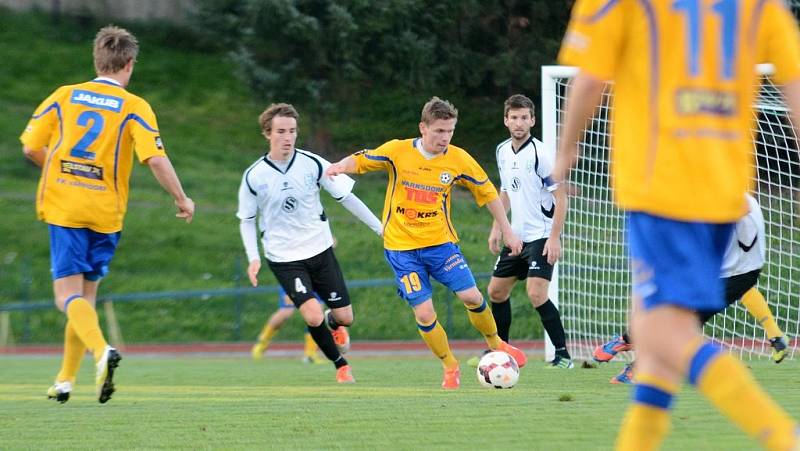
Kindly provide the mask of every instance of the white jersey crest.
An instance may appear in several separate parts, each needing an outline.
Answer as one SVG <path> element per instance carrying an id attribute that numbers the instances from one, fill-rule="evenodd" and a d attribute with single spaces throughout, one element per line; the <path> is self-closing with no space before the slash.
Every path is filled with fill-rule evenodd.
<path id="1" fill-rule="evenodd" d="M 736 223 L 733 235 L 723 258 L 722 277 L 726 278 L 756 270 L 762 268 L 765 262 L 766 250 L 765 224 L 762 212 L 758 203 L 755 198 L 748 194 L 746 196 L 749 208 L 749 212 Z"/>
<path id="2" fill-rule="evenodd" d="M 555 210 L 553 194 L 547 190 L 544 180 L 551 174 L 555 159 L 555 152 L 546 148 L 542 142 L 531 137 L 515 153 L 511 138 L 497 145 L 496 156 L 501 182 L 501 191 L 506 192 L 509 197 L 511 206 L 511 225 L 514 232 L 525 243 L 548 237 L 552 228 L 553 216 Z"/>
<path id="3" fill-rule="evenodd" d="M 313 153 L 296 149 L 286 169 L 282 171 L 264 156 L 251 165 L 244 173 L 239 191 L 239 204 L 237 215 L 238 219 L 252 219 L 258 217 L 258 227 L 261 234 L 265 257 L 270 261 L 283 262 L 303 260 L 317 255 L 333 245 L 333 240 L 328 220 L 319 201 L 320 186 L 338 200 L 350 194 L 354 184 L 353 179 L 343 174 L 331 179 L 322 175 L 331 162 Z"/>

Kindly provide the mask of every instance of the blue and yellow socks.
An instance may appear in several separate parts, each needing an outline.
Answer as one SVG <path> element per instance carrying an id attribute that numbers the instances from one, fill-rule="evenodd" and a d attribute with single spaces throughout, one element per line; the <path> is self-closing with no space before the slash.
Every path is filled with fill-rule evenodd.
<path id="1" fill-rule="evenodd" d="M 764 297 L 756 287 L 753 287 L 745 293 L 741 299 L 741 303 L 745 306 L 748 311 L 765 330 L 768 338 L 771 339 L 782 336 L 783 333 L 777 324 L 771 311 Z"/>
<path id="2" fill-rule="evenodd" d="M 481 334 L 485 339 L 489 348 L 492 349 L 496 349 L 500 346 L 501 340 L 498 335 L 498 331 L 491 309 L 487 309 L 487 303 L 484 298 L 479 306 L 472 308 L 467 308 L 469 319 L 471 323 Z"/>
<path id="3" fill-rule="evenodd" d="M 64 344 L 63 358 L 61 368 L 55 380 L 61 382 L 68 381 L 74 384 L 78 372 L 87 348 L 77 334 L 72 326 L 72 322 L 68 320 L 65 327 Z"/>
<path id="4" fill-rule="evenodd" d="M 710 343 L 692 343 L 689 354 L 691 355 L 688 379 L 702 394 L 743 431 L 760 441 L 766 449 L 785 450 L 797 445 L 797 425 L 791 417 L 765 393 L 740 361 L 731 356 L 723 349 Z"/>
<path id="5" fill-rule="evenodd" d="M 446 332 L 436 319 L 432 323 L 427 325 L 418 323 L 418 331 L 422 338 L 434 355 L 440 359 L 445 368 L 452 368 L 458 365 L 458 362 L 455 358 L 450 348 Z"/>
<path id="6" fill-rule="evenodd" d="M 616 447 L 617 451 L 645 451 L 658 449 L 670 428 L 670 411 L 674 396 L 678 390 L 678 386 L 669 382 L 647 374 L 636 374 L 636 383 L 632 393 L 632 403 L 625 416 L 617 440 Z"/>
<path id="7" fill-rule="evenodd" d="M 75 333 L 87 348 L 93 351 L 95 362 L 100 359 L 107 344 L 99 325 L 99 321 L 96 311 L 88 301 L 81 296 L 75 295 L 66 300 L 64 310 L 68 319 Z"/>

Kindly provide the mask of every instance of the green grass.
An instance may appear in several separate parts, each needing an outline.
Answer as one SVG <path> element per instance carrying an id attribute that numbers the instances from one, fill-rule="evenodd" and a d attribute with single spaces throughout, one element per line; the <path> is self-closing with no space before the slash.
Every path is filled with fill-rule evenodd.
<path id="1" fill-rule="evenodd" d="M 331 365 L 304 365 L 295 359 L 271 358 L 256 363 L 244 358 L 150 358 L 125 356 L 116 379 L 119 391 L 107 405 L 99 405 L 93 397 L 91 367 L 86 360 L 79 377 L 79 384 L 69 402 L 63 405 L 45 399 L 44 393 L 59 365 L 56 358 L 0 357 L 3 374 L 0 389 L 4 415 L 0 416 L 0 439 L 3 449 L 109 448 L 224 449 L 545 449 L 549 450 L 610 449 L 629 395 L 629 388 L 606 383 L 621 365 L 609 364 L 596 369 L 544 370 L 536 360 L 523 370 L 519 384 L 512 390 L 493 390 L 480 388 L 470 367 L 462 366 L 462 388 L 456 392 L 444 392 L 439 388 L 441 369 L 433 358 L 352 358 L 357 385 L 337 386 Z M 684 387 L 673 414 L 673 431 L 665 443 L 664 450 L 741 450 L 757 448 L 756 443 L 734 428 L 691 389 Z M 756 376 L 790 413 L 800 411 L 800 389 L 795 382 L 798 365 L 792 360 L 779 366 L 764 361 L 751 363 Z"/>
<path id="2" fill-rule="evenodd" d="M 139 37 L 141 50 L 129 90 L 149 100 L 157 115 L 165 145 L 188 194 L 193 197 L 198 207 L 194 223 L 188 226 L 174 219 L 172 202 L 155 181 L 147 168 L 136 165 L 132 179 L 130 203 L 122 238 L 108 276 L 101 285 L 101 294 L 233 287 L 244 282 L 244 256 L 235 215 L 238 188 L 243 170 L 268 149 L 256 122 L 258 114 L 271 102 L 295 99 L 260 99 L 236 78 L 234 66 L 221 54 L 197 48 L 184 33 L 165 26 L 122 23 Z M 97 24 L 80 24 L 66 17 L 54 24 L 45 15 L 12 13 L 0 8 L 0 61 L 5 62 L 0 78 L 5 94 L 0 101 L 0 191 L 0 303 L 51 299 L 47 226 L 36 219 L 34 201 L 39 171 L 23 159 L 18 137 L 36 106 L 57 86 L 92 79 L 91 44 Z M 301 116 L 299 146 L 334 160 L 350 152 L 377 145 L 392 138 L 416 136 L 421 105 L 433 94 L 448 97 L 446 92 L 408 93 L 377 88 L 355 92 L 332 110 L 321 111 L 314 105 L 298 105 Z M 236 329 L 235 299 L 214 299 L 119 305 L 118 314 L 125 336 L 131 341 L 228 340 L 255 335 L 275 301 L 250 297 L 246 302 L 242 329 Z M 336 251 L 348 280 L 392 277 L 379 239 L 325 193 L 322 198 L 340 244 Z M 508 135 L 501 122 L 502 106 L 483 99 L 454 99 L 462 114 L 454 143 L 469 149 L 485 162 L 493 159 L 494 144 Z M 360 308 L 371 313 L 359 317 L 361 338 L 417 338 L 411 318 L 403 330 L 387 326 L 399 315 L 411 315 L 392 288 L 353 291 L 357 316 Z M 494 259 L 485 246 L 491 217 L 485 209 L 479 209 L 465 192 L 457 192 L 452 214 L 466 256 L 475 272 L 490 272 Z M 12 327 L 18 342 L 60 342 L 62 317 L 53 311 L 12 314 Z M 375 213 L 381 212 L 386 183 L 385 173 L 358 177 L 355 191 Z M 472 328 L 463 320 L 464 328 L 450 330 L 453 337 L 472 336 Z M 277 283 L 265 264 L 260 282 L 267 285 Z M 201 318 L 227 318 L 215 328 L 205 326 Z M 524 335 L 540 336 L 539 326 Z M 493 177 L 497 174 L 491 165 L 487 170 Z M 159 311 L 158 317 L 142 312 Z"/>

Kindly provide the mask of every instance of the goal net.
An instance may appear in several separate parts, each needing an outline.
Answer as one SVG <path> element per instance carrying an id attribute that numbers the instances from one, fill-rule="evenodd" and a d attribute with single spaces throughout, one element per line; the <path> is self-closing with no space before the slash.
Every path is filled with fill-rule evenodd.
<path id="1" fill-rule="evenodd" d="M 628 316 L 630 285 L 623 216 L 613 203 L 609 182 L 610 110 L 613 106 L 612 89 L 606 88 L 602 104 L 593 120 L 588 123 L 580 149 L 582 156 L 571 177 L 579 192 L 571 199 L 562 241 L 565 253 L 558 266 L 557 292 L 550 297 L 557 298 L 567 335 L 570 352 L 578 359 L 590 359 L 593 348 L 625 330 Z M 790 357 L 795 355 L 797 343 L 794 338 L 800 336 L 800 252 L 800 158 L 797 140 L 779 90 L 769 81 L 770 65 L 758 66 L 763 82 L 754 106 L 756 119 L 752 133 L 757 159 L 755 195 L 761 205 L 766 222 L 767 244 L 767 261 L 757 285 L 769 304 L 778 324 L 789 339 L 792 346 Z M 740 304 L 736 303 L 707 323 L 704 331 L 708 337 L 729 347 L 742 358 L 756 358 L 770 355 L 771 349 L 763 330 Z M 554 148 L 564 116 L 566 90 L 576 70 L 570 67 L 546 66 L 542 68 L 543 141 Z M 547 359 L 552 358 L 552 347 L 548 346 Z"/>

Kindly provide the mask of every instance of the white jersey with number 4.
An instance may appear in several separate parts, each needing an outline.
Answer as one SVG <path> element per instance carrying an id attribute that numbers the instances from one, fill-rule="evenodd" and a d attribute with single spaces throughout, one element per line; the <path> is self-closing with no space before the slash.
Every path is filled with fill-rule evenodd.
<path id="1" fill-rule="evenodd" d="M 515 152 L 510 138 L 497 146 L 496 155 L 501 182 L 501 190 L 509 195 L 511 210 L 511 225 L 514 232 L 525 243 L 548 237 L 552 228 L 553 216 L 555 210 L 553 194 L 548 190 L 544 180 L 551 174 L 555 158 L 555 152 L 547 149 L 541 141 L 531 137 Z"/>
<path id="2" fill-rule="evenodd" d="M 763 215 L 759 205 L 755 198 L 748 194 L 746 195 L 749 212 L 736 223 L 734 232 L 723 259 L 722 276 L 724 278 L 746 273 L 763 267 L 766 254 L 766 246 L 765 225 Z"/>
<path id="3" fill-rule="evenodd" d="M 283 171 L 264 156 L 251 165 L 244 173 L 239 191 L 239 204 L 237 215 L 238 219 L 252 219 L 258 217 L 258 225 L 266 258 L 274 262 L 285 262 L 303 260 L 319 254 L 333 245 L 333 239 L 328 220 L 319 201 L 320 186 L 338 200 L 350 194 L 354 184 L 353 179 L 346 175 L 338 175 L 332 179 L 323 175 L 330 162 L 313 153 L 297 149 Z"/>

